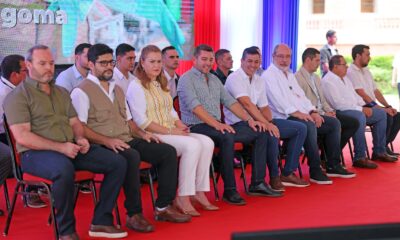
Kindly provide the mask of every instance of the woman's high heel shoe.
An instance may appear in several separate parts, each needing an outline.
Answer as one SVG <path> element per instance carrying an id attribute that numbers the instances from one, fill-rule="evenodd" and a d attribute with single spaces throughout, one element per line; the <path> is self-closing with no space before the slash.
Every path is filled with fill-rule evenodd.
<path id="1" fill-rule="evenodd" d="M 186 210 L 181 207 L 177 202 L 175 199 L 173 202 L 173 206 L 181 212 L 186 215 L 189 215 L 193 217 L 199 217 L 201 214 L 194 209 L 195 210 Z"/>
<path id="2" fill-rule="evenodd" d="M 203 205 L 199 200 L 194 197 L 192 197 L 191 200 L 195 203 L 199 204 L 202 208 L 204 210 L 210 211 L 214 211 L 219 210 L 219 207 L 216 206 L 210 203 L 207 205 Z"/>

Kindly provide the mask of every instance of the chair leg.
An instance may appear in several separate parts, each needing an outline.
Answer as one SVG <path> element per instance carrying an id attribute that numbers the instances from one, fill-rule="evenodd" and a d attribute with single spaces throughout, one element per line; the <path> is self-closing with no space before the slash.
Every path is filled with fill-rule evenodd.
<path id="1" fill-rule="evenodd" d="M 11 210 L 10 209 L 10 202 L 8 190 L 7 184 L 7 180 L 5 178 L 3 185 L 4 194 L 5 198 L 7 211 Z"/>
<path id="2" fill-rule="evenodd" d="M 211 161 L 210 168 L 210 173 L 213 180 L 213 184 L 215 197 L 216 201 L 219 201 L 219 195 L 218 190 L 217 181 L 214 170 L 215 170 L 214 167 L 213 163 Z"/>
<path id="3" fill-rule="evenodd" d="M 15 207 L 16 199 L 19 192 L 19 189 L 25 185 L 18 182 L 15 188 L 15 189 L 12 200 L 10 210 L 9 208 L 6 224 L 3 232 L 3 236 L 7 236 L 10 226 L 12 217 Z"/>
<path id="4" fill-rule="evenodd" d="M 116 217 L 117 227 L 119 230 L 121 227 L 121 222 L 120 215 L 118 207 L 118 203 L 116 201 L 115 208 L 115 213 Z"/>
<path id="5" fill-rule="evenodd" d="M 54 199 L 51 191 L 49 186 L 46 185 L 44 186 L 47 191 L 49 195 L 49 202 L 51 214 L 50 214 L 53 224 L 52 222 L 54 233 L 55 239 L 58 240 L 59 238 L 59 234 L 55 216 Z"/>
<path id="6" fill-rule="evenodd" d="M 149 179 L 149 185 L 150 191 L 152 202 L 153 210 L 155 210 L 155 195 L 154 190 L 153 181 L 150 170 L 147 170 L 147 174 Z"/>
<path id="7" fill-rule="evenodd" d="M 393 142 L 390 142 L 389 145 L 392 152 L 394 152 Z"/>
<path id="8" fill-rule="evenodd" d="M 248 188 L 245 172 L 245 165 L 244 160 L 241 156 L 240 160 L 242 173 L 244 188 L 246 193 L 248 194 Z"/>
<path id="9" fill-rule="evenodd" d="M 92 192 L 93 200 L 95 206 L 97 203 L 97 194 L 96 189 L 95 182 L 96 181 L 92 180 L 90 182 L 90 188 Z"/>

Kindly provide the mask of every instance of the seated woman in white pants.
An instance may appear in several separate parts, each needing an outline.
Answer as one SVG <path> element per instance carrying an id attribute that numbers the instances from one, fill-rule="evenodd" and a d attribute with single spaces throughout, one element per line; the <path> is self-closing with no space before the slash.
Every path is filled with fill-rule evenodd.
<path id="1" fill-rule="evenodd" d="M 214 147 L 213 141 L 205 135 L 190 133 L 189 128 L 179 120 L 177 113 L 173 110 L 173 101 L 167 86 L 167 80 L 162 72 L 161 52 L 159 48 L 153 45 L 147 45 L 142 51 L 138 65 L 135 70 L 135 76 L 139 79 L 130 83 L 126 95 L 130 110 L 134 120 L 139 126 L 148 131 L 155 133 L 162 141 L 175 147 L 180 158 L 180 162 L 178 186 L 178 194 L 175 203 L 182 212 L 194 216 L 200 215 L 193 206 L 190 200 L 190 196 L 194 196 L 193 199 L 200 203 L 205 210 L 217 210 L 218 208 L 210 203 L 204 193 L 210 190 L 209 169 Z"/>

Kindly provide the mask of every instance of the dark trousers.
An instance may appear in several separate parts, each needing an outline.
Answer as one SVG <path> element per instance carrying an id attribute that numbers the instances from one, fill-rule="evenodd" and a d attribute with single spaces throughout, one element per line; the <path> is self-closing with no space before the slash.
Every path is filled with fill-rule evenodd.
<path id="1" fill-rule="evenodd" d="M 335 118 L 326 116 L 321 116 L 324 118 L 324 122 L 318 129 L 312 121 L 306 121 L 293 117 L 288 118 L 291 120 L 298 121 L 304 123 L 307 127 L 307 135 L 304 144 L 305 152 L 307 156 L 310 169 L 310 173 L 317 171 L 321 171 L 320 164 L 321 163 L 317 138 L 319 135 L 323 141 L 324 146 L 327 159 L 327 163 L 328 167 L 332 167 L 336 166 L 340 164 L 340 136 L 341 126 L 339 120 Z"/>
<path id="2" fill-rule="evenodd" d="M 104 174 L 104 178 L 100 190 L 100 197 L 95 209 L 92 224 L 97 225 L 113 225 L 113 217 L 112 212 L 125 176 L 127 166 L 124 158 L 117 154 L 112 154 L 106 149 L 97 145 L 91 145 L 90 151 L 86 154 L 79 154 L 75 159 L 71 159 L 60 153 L 53 151 L 28 150 L 22 154 L 22 167 L 23 171 L 37 176 L 51 180 L 53 183 L 51 187 L 54 199 L 54 205 L 56 209 L 56 221 L 59 228 L 60 235 L 67 235 L 75 232 L 75 221 L 73 205 L 74 199 L 74 180 L 75 170 L 86 170 L 100 174 Z"/>
<path id="3" fill-rule="evenodd" d="M 236 189 L 236 185 L 233 166 L 234 150 L 234 142 L 240 142 L 246 144 L 253 144 L 252 155 L 252 175 L 251 180 L 252 184 L 258 184 L 265 181 L 267 160 L 268 163 L 277 165 L 278 149 L 278 139 L 264 132 L 256 132 L 251 129 L 246 122 L 238 122 L 232 126 L 236 132 L 235 134 L 229 133 L 223 133 L 204 123 L 195 125 L 191 127 L 191 132 L 196 133 L 203 134 L 210 137 L 220 149 L 219 157 L 221 174 L 224 181 L 224 190 L 232 190 Z"/>
<path id="4" fill-rule="evenodd" d="M 388 113 L 387 116 L 387 121 L 386 140 L 386 144 L 388 144 L 394 141 L 400 129 L 400 113 L 396 113 L 396 115 L 392 116 L 391 117 Z"/>
<path id="5" fill-rule="evenodd" d="M 175 148 L 170 145 L 163 143 L 148 142 L 141 139 L 134 139 L 128 143 L 128 144 L 140 154 L 141 160 L 147 162 L 151 164 L 157 169 L 158 177 L 158 190 L 157 188 L 158 197 L 155 204 L 157 208 L 162 208 L 166 207 L 171 204 L 176 195 L 177 183 L 177 168 L 178 170 L 177 154 Z M 138 193 L 131 197 L 133 197 L 135 201 L 140 203 L 140 188 L 134 191 Z M 134 172 L 138 176 L 130 176 L 135 179 L 135 181 L 139 182 L 139 177 L 138 172 Z M 133 207 L 137 213 L 138 209 L 138 206 Z M 135 187 L 139 185 L 136 183 Z"/>
<path id="6" fill-rule="evenodd" d="M 359 123 L 358 119 L 348 115 L 338 114 L 336 116 L 339 121 L 340 121 L 341 127 L 341 140 L 340 145 L 342 150 L 343 149 L 351 137 L 353 137 L 353 136 L 359 127 L 360 124 Z"/>

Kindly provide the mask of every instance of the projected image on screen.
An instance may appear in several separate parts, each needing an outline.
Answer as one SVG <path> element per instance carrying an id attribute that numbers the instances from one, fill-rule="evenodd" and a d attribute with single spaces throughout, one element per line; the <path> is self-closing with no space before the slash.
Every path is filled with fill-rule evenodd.
<path id="1" fill-rule="evenodd" d="M 193 14 L 194 0 L 55 0 L 51 1 L 35 0 L 0 0 L 0 60 L 5 56 L 11 54 L 19 54 L 24 55 L 29 48 L 36 44 L 46 44 L 52 49 L 57 64 L 64 64 L 73 63 L 74 48 L 78 43 L 88 42 L 92 44 L 99 43 L 104 43 L 115 49 L 119 43 L 128 43 L 135 47 L 139 53 L 145 45 L 154 44 L 162 48 L 169 45 L 175 45 L 182 59 L 189 59 L 193 48 Z"/>

